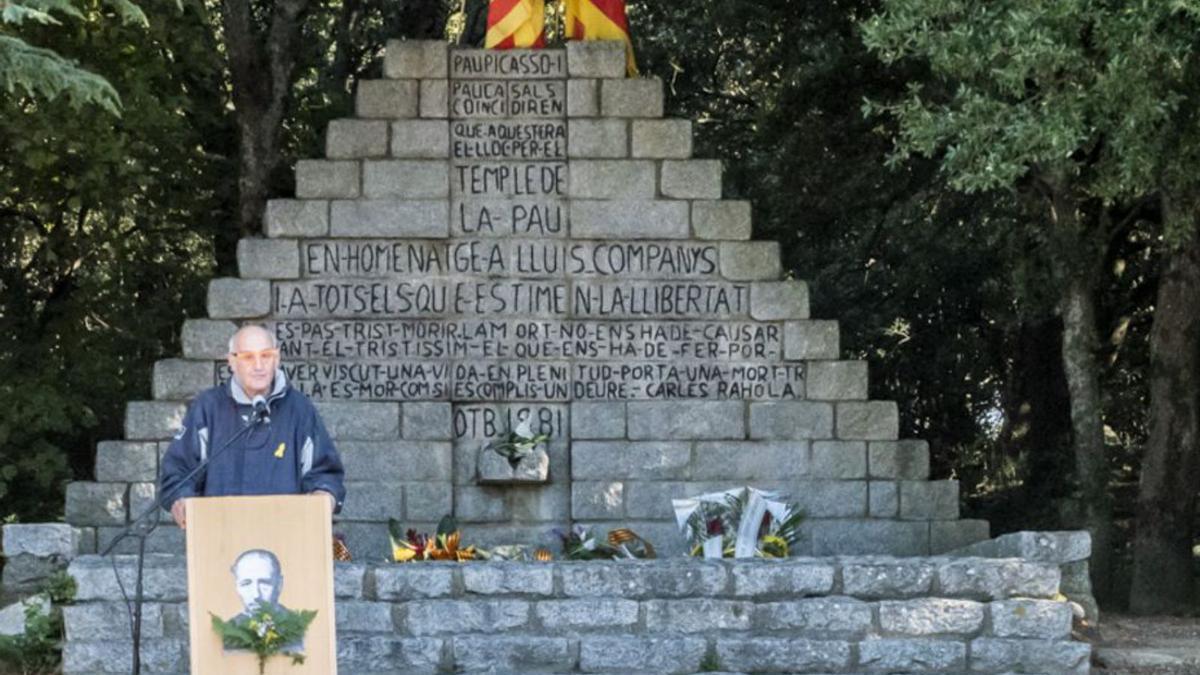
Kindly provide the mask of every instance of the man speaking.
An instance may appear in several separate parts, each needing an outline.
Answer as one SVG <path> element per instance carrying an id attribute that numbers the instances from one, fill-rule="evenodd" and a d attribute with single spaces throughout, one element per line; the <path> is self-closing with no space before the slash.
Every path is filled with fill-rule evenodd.
<path id="1" fill-rule="evenodd" d="M 273 335 L 260 326 L 245 326 L 230 339 L 228 360 L 233 376 L 227 384 L 208 389 L 197 396 L 163 459 L 159 493 L 168 496 L 164 504 L 180 527 L 186 527 L 184 499 L 196 496 L 214 496 L 325 493 L 330 497 L 335 514 L 341 507 L 345 496 L 343 467 L 339 456 L 311 401 L 301 392 L 291 387 L 279 365 L 279 354 Z M 189 478 L 190 473 L 213 453 L 208 468 Z M 232 446 L 220 453 L 227 441 L 241 433 Z"/>

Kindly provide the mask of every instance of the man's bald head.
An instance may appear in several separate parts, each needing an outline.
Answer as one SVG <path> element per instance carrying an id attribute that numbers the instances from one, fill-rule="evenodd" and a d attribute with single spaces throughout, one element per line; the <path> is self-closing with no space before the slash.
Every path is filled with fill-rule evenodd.
<path id="1" fill-rule="evenodd" d="M 279 354 L 274 335 L 261 326 L 249 325 L 238 330 L 230 339 L 228 363 L 237 383 L 248 397 L 265 396 L 270 393 L 279 363 Z"/>
<path id="2" fill-rule="evenodd" d="M 251 324 L 242 327 L 234 333 L 229 340 L 228 350 L 231 355 L 245 350 L 241 345 L 243 341 L 252 341 L 256 343 L 263 341 L 267 342 L 270 348 L 275 348 L 277 345 L 274 334 L 269 331 L 264 327 L 260 325 Z"/>

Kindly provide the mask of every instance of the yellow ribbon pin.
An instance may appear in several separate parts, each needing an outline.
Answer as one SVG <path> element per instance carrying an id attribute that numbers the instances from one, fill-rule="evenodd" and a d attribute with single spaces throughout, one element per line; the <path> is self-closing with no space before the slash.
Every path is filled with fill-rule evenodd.
<path id="1" fill-rule="evenodd" d="M 274 458 L 283 458 L 286 448 L 286 442 L 281 442 L 274 453 Z"/>

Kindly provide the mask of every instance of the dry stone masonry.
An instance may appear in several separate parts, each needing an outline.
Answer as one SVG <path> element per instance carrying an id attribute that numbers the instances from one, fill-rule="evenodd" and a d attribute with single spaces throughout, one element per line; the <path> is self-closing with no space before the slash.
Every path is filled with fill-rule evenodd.
<path id="1" fill-rule="evenodd" d="M 296 197 L 268 203 L 264 238 L 239 242 L 239 277 L 211 281 L 207 318 L 185 322 L 183 359 L 159 361 L 154 371 L 154 400 L 129 404 L 125 441 L 100 444 L 96 482 L 70 486 L 68 522 L 93 529 L 101 545 L 152 497 L 155 461 L 193 394 L 229 376 L 223 363 L 227 337 L 239 322 L 264 322 L 277 334 L 290 381 L 316 400 L 346 460 L 349 496 L 340 524 L 356 554 L 370 559 L 387 555 L 385 524 L 389 516 L 424 529 L 452 511 L 481 544 L 545 542 L 549 528 L 572 522 L 630 526 L 668 553 L 679 552 L 682 543 L 672 524 L 670 499 L 745 484 L 782 491 L 804 506 L 809 518 L 801 554 L 883 553 L 913 555 L 940 553 L 987 537 L 986 522 L 959 520 L 957 483 L 928 480 L 928 447 L 921 441 L 900 441 L 895 403 L 868 400 L 866 362 L 840 359 L 837 322 L 810 318 L 806 283 L 783 279 L 777 243 L 751 240 L 751 205 L 722 198 L 720 161 L 692 158 L 692 122 L 663 118 L 664 92 L 659 79 L 625 79 L 621 51 L 606 44 L 572 44 L 565 50 L 490 52 L 450 49 L 439 43 L 393 42 L 385 58 L 386 79 L 359 83 L 355 117 L 328 126 L 325 158 L 297 162 Z M 480 473 L 480 447 L 525 420 L 550 437 L 546 482 L 503 485 Z M 163 532 L 157 551 L 179 550 L 179 534 Z"/>
<path id="2" fill-rule="evenodd" d="M 264 323 L 277 335 L 290 381 L 314 399 L 345 460 L 349 495 L 337 525 L 361 565 L 338 568 L 340 657 L 345 673 L 510 669 L 516 672 L 690 672 L 717 667 L 757 672 L 1087 672 L 1087 647 L 1069 643 L 1070 609 L 1058 600 L 1059 567 L 1016 560 L 857 558 L 776 563 L 675 561 L 627 564 L 373 566 L 388 556 L 387 519 L 428 531 L 447 512 L 459 517 L 468 543 L 548 545 L 553 526 L 631 527 L 669 557 L 683 552 L 670 499 L 743 485 L 781 491 L 806 509 L 805 537 L 795 555 L 935 556 L 988 538 L 987 522 L 959 519 L 957 482 L 929 480 L 929 450 L 924 441 L 899 439 L 896 403 L 868 400 L 867 363 L 841 359 L 837 321 L 810 318 L 807 284 L 784 278 L 778 243 L 753 240 L 750 203 L 722 198 L 722 163 L 693 157 L 692 122 L 664 117 L 664 89 L 658 79 L 625 79 L 621 44 L 573 43 L 564 50 L 485 52 L 430 42 L 391 42 L 381 80 L 359 82 L 355 117 L 329 124 L 325 157 L 297 162 L 295 198 L 270 201 L 264 215 L 265 236 L 238 244 L 239 277 L 211 281 L 206 318 L 184 323 L 182 356 L 155 364 L 152 400 L 128 403 L 124 440 L 98 444 L 95 480 L 68 486 L 65 524 L 48 531 L 40 557 L 29 533 L 5 529 L 6 581 L 28 583 L 46 567 L 103 547 L 155 498 L 156 467 L 193 394 L 228 378 L 225 342 L 240 323 Z M 67 610 L 67 673 L 117 672 L 124 666 L 116 588 L 106 562 L 85 555 L 71 563 L 85 602 Z M 151 537 L 150 597 L 145 659 L 153 672 L 182 672 L 186 661 L 181 531 L 166 524 Z M 541 469 L 497 476 L 480 457 L 482 447 L 523 422 L 550 438 Z"/>
<path id="3" fill-rule="evenodd" d="M 1089 645 L 1070 642 L 1071 609 L 1054 598 L 1059 588 L 1059 567 L 1048 563 L 970 558 L 847 557 L 780 561 L 664 561 L 518 564 L 509 563 L 390 565 L 338 564 L 336 576 L 339 672 L 368 675 L 450 672 L 552 673 L 587 672 L 689 673 L 717 669 L 734 672 L 873 673 L 1088 673 Z M 111 620 L 125 611 L 115 602 L 116 580 L 109 562 L 86 556 L 72 563 L 71 572 L 81 583 L 81 603 L 66 609 L 65 673 L 128 673 L 129 659 L 113 648 L 125 639 L 123 624 Z M 153 673 L 184 672 L 187 664 L 186 587 L 181 558 L 163 555 L 148 564 L 144 664 Z M 131 575 L 131 560 L 122 560 L 122 575 Z"/>

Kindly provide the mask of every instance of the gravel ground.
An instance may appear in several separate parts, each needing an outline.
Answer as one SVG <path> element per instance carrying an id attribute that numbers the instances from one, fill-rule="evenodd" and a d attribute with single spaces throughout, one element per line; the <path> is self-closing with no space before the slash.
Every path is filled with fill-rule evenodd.
<path id="1" fill-rule="evenodd" d="M 1104 614 L 1098 633 L 1093 639 L 1093 672 L 1106 675 L 1126 674 L 1131 675 L 1200 675 L 1200 617 L 1139 617 L 1111 614 Z"/>

